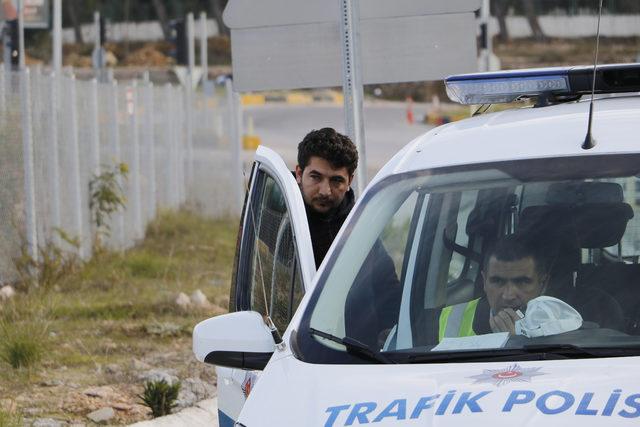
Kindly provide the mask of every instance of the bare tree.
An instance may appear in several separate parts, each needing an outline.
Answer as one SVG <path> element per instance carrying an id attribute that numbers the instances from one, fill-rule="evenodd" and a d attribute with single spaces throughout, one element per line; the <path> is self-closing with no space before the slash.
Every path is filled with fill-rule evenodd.
<path id="1" fill-rule="evenodd" d="M 534 0 L 522 0 L 523 8 L 532 32 L 534 39 L 538 41 L 545 41 L 546 37 L 539 23 L 537 13 L 536 15 Z"/>
<path id="2" fill-rule="evenodd" d="M 77 12 L 77 0 L 67 0 L 63 2 L 65 3 L 68 15 L 72 22 L 72 25 L 74 29 L 75 41 L 77 43 L 84 43 L 81 28 L 81 24 Z"/>
<path id="3" fill-rule="evenodd" d="M 496 17 L 498 21 L 499 29 L 498 39 L 503 42 L 508 41 L 510 37 L 506 23 L 506 18 L 510 9 L 514 4 L 515 0 L 491 0 L 492 12 Z M 521 0 L 521 4 L 534 38 L 539 41 L 544 41 L 546 37 L 539 23 L 536 12 L 534 0 Z"/>
<path id="4" fill-rule="evenodd" d="M 153 0 L 153 5 L 163 33 L 165 40 L 170 40 L 171 36 L 171 31 L 169 26 L 169 22 L 166 7 L 162 0 Z"/>
<path id="5" fill-rule="evenodd" d="M 498 21 L 499 28 L 498 39 L 503 42 L 508 41 L 510 37 L 506 23 L 506 16 L 508 12 L 511 2 L 511 0 L 492 0 L 491 3 L 493 13 L 496 17 Z"/>
<path id="6" fill-rule="evenodd" d="M 223 11 L 227 4 L 227 0 L 208 0 L 210 12 L 213 18 L 216 22 L 219 30 L 219 35 L 229 36 L 230 32 L 228 27 L 224 24 L 222 16 L 223 15 Z"/>

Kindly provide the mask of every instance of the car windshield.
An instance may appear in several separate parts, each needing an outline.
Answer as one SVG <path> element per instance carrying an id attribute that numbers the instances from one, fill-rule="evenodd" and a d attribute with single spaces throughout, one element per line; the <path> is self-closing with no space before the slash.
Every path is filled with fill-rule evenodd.
<path id="1" fill-rule="evenodd" d="M 507 162 L 447 170 L 418 172 L 388 178 L 367 194 L 327 264 L 304 315 L 297 342 L 303 356 L 310 360 L 344 362 L 354 342 L 374 355 L 434 355 L 440 356 L 467 352 L 536 349 L 600 349 L 624 349 L 637 351 L 640 340 L 640 291 L 637 286 L 640 275 L 640 160 L 637 155 L 627 155 Z"/>

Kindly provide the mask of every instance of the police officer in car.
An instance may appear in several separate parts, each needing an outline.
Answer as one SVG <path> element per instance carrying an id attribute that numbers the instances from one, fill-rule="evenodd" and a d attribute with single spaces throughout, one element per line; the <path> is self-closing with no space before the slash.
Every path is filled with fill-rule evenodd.
<path id="1" fill-rule="evenodd" d="M 498 332 L 507 332 L 511 335 L 515 335 L 515 323 L 524 316 L 529 301 L 544 294 L 549 277 L 546 258 L 532 241 L 521 235 L 509 235 L 499 240 L 490 249 L 486 256 L 482 272 L 484 296 L 465 303 L 444 307 L 440 313 L 438 334 L 439 342 L 445 337 L 463 337 Z"/>

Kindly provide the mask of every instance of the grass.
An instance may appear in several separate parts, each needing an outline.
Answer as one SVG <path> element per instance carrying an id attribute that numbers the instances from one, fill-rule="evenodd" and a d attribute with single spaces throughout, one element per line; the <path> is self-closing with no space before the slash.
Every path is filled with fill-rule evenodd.
<path id="1" fill-rule="evenodd" d="M 0 408 L 0 427 L 23 427 L 23 422 L 22 417 L 18 414 L 7 411 Z"/>
<path id="2" fill-rule="evenodd" d="M 131 369 L 132 359 L 145 360 L 155 368 L 173 369 L 181 376 L 208 375 L 213 382 L 213 374 L 192 358 L 191 351 L 191 332 L 196 323 L 226 310 L 237 231 L 237 220 L 207 220 L 189 212 L 161 213 L 158 219 L 148 226 L 146 239 L 136 247 L 123 253 L 105 252 L 56 279 L 56 283 L 19 292 L 11 303 L 0 308 L 0 395 L 16 398 L 20 410 L 36 407 L 53 417 L 62 417 L 70 421 L 86 421 L 83 417 L 92 408 L 61 402 L 59 397 L 72 395 L 73 389 L 50 391 L 40 384 L 54 377 L 79 389 L 108 384 L 125 389 L 131 403 L 140 403 L 136 397 L 144 388 Z M 197 289 L 202 290 L 214 307 L 210 310 L 182 310 L 174 302 L 180 291 L 189 295 Z M 107 373 L 103 366 L 119 366 L 119 378 Z M 139 420 L 119 413 L 117 422 L 133 422 Z"/>

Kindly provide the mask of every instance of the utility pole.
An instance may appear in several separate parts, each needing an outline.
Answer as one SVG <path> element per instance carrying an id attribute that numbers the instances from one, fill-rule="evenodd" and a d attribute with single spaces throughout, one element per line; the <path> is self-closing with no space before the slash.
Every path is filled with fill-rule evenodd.
<path id="1" fill-rule="evenodd" d="M 367 183 L 367 168 L 365 148 L 363 106 L 363 88 L 361 66 L 359 20 L 359 0 L 339 0 L 340 4 L 341 17 L 340 15 L 343 61 L 342 65 L 345 123 L 346 132 L 356 146 L 359 156 L 359 163 L 356 173 L 356 194 L 361 195 Z"/>
<path id="2" fill-rule="evenodd" d="M 24 70 L 26 66 L 25 59 L 25 51 L 24 28 L 24 0 L 18 0 L 18 47 L 19 45 L 18 54 L 19 58 L 18 59 L 19 69 Z"/>
<path id="3" fill-rule="evenodd" d="M 62 63 L 62 0 L 53 0 L 53 33 L 52 37 L 53 41 L 52 45 L 53 51 L 53 56 L 52 54 L 53 62 L 52 67 L 56 78 L 61 75 Z"/>
<path id="4" fill-rule="evenodd" d="M 207 38 L 208 34 L 207 27 L 207 19 L 206 12 L 200 12 L 200 59 L 203 76 L 202 80 L 203 82 L 203 87 L 206 86 L 208 79 L 208 63 Z"/>

